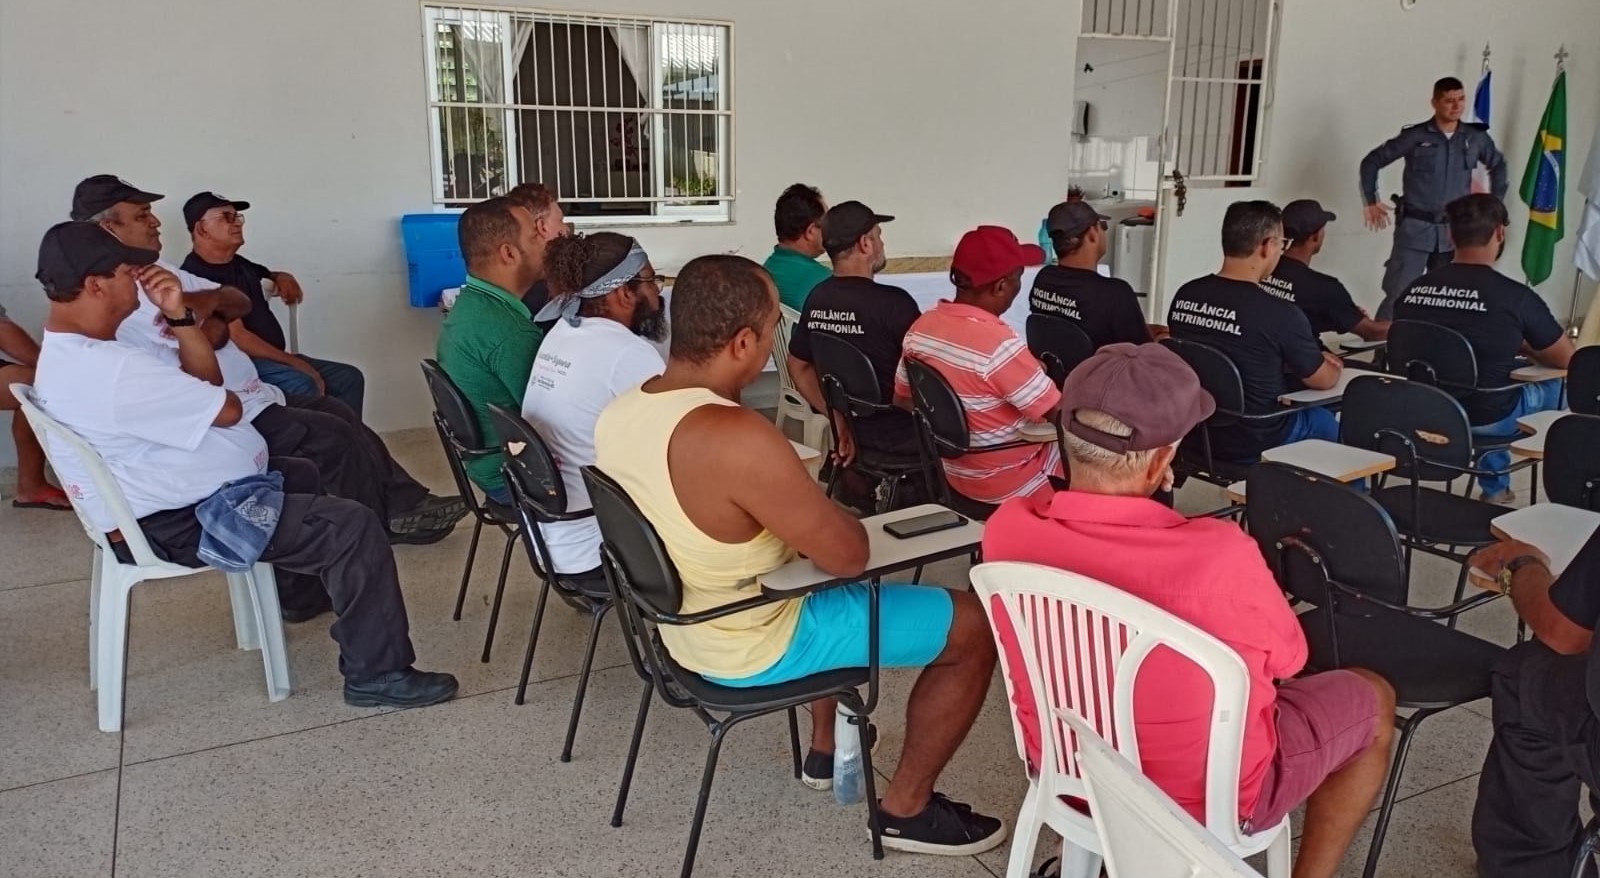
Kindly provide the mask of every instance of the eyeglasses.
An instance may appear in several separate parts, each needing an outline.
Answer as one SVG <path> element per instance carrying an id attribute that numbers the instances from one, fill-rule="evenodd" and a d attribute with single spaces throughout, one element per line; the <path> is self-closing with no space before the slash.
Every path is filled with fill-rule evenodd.
<path id="1" fill-rule="evenodd" d="M 233 211 L 229 211 L 217 214 L 215 218 L 227 224 L 243 224 L 245 220 L 244 214 Z"/>
<path id="2" fill-rule="evenodd" d="M 1288 250 L 1294 243 L 1296 239 L 1288 237 L 1278 236 L 1266 240 L 1279 242 L 1282 250 Z"/>

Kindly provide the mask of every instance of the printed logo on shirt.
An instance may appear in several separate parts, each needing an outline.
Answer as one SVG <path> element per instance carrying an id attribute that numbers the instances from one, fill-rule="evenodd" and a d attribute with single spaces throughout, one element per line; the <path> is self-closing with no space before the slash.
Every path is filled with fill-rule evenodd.
<path id="1" fill-rule="evenodd" d="M 1408 292 L 1402 301 L 1407 304 L 1444 309 L 1487 312 L 1487 308 L 1480 300 L 1479 290 L 1467 288 L 1457 288 L 1445 286 L 1428 285 L 1415 287 Z"/>
<path id="2" fill-rule="evenodd" d="M 1262 283 L 1262 288 L 1269 293 L 1292 304 L 1297 304 L 1293 283 L 1274 276 L 1267 276 Z"/>
<path id="3" fill-rule="evenodd" d="M 1179 300 L 1173 304 L 1173 310 L 1170 318 L 1173 322 L 1230 334 L 1242 337 L 1242 332 L 1237 323 L 1238 318 L 1235 309 L 1185 300 Z"/>
<path id="4" fill-rule="evenodd" d="M 807 330 L 826 332 L 838 335 L 866 335 L 860 324 L 856 312 L 852 311 L 829 310 L 829 311 L 818 310 L 810 313 L 807 320 Z"/>
<path id="5" fill-rule="evenodd" d="M 1072 320 L 1082 322 L 1078 304 L 1074 298 L 1047 290 L 1041 287 L 1034 287 L 1030 294 L 1034 305 L 1037 310 L 1058 313 Z"/>

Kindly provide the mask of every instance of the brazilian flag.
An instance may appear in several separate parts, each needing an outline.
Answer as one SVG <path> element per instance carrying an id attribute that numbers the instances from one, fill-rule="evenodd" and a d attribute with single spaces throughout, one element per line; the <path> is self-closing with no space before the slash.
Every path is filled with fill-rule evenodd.
<path id="1" fill-rule="evenodd" d="M 1566 109 L 1566 71 L 1560 71 L 1557 76 L 1532 149 L 1520 190 L 1520 197 L 1530 210 L 1528 230 L 1524 241 L 1521 261 L 1529 285 L 1535 286 L 1548 279 L 1552 272 L 1556 244 L 1564 235 L 1564 208 Z"/>

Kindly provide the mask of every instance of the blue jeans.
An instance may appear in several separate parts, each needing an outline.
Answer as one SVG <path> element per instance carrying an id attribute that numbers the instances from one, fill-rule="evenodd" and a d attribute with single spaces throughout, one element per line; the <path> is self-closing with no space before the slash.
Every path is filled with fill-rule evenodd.
<path id="1" fill-rule="evenodd" d="M 334 361 L 318 359 L 301 355 L 294 355 L 313 366 L 323 379 L 327 395 L 345 404 L 359 416 L 363 413 L 365 379 L 363 373 L 354 366 Z M 310 377 L 298 369 L 268 359 L 252 358 L 262 380 L 280 388 L 287 394 L 314 397 L 318 396 L 317 388 Z"/>
<path id="2" fill-rule="evenodd" d="M 1290 428 L 1281 445 L 1312 439 L 1318 439 L 1334 442 L 1339 442 L 1340 432 L 1338 420 L 1328 408 L 1314 407 L 1300 410 L 1286 417 Z"/>
<path id="3" fill-rule="evenodd" d="M 1474 436 L 1493 436 L 1509 434 L 1516 430 L 1516 419 L 1536 412 L 1558 409 L 1561 401 L 1563 382 L 1557 379 L 1525 385 L 1521 390 L 1521 397 L 1508 415 L 1499 421 L 1490 424 L 1471 427 Z M 1478 477 L 1478 483 L 1485 496 L 1494 496 L 1510 489 L 1510 474 L 1504 471 L 1512 464 L 1509 450 L 1501 449 L 1485 453 L 1479 459 L 1479 467 L 1497 474 Z"/>

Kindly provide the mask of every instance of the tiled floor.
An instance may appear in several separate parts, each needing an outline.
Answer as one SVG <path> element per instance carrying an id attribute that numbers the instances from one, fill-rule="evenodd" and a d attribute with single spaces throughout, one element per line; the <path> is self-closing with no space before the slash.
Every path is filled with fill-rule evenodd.
<path id="1" fill-rule="evenodd" d="M 611 626 L 606 628 L 574 761 L 556 761 L 580 657 L 584 621 L 558 607 L 548 615 L 527 705 L 511 704 L 535 583 L 518 556 L 492 664 L 478 663 L 499 537 L 488 535 L 464 619 L 450 622 L 449 613 L 469 535 L 464 528 L 440 545 L 397 549 L 420 664 L 460 675 L 462 696 L 450 704 L 418 711 L 388 712 L 345 707 L 324 621 L 289 628 L 296 694 L 278 705 L 266 702 L 258 655 L 234 650 L 225 589 L 216 574 L 146 586 L 135 591 L 124 733 L 99 733 L 86 675 L 87 545 L 70 515 L 2 508 L 0 519 L 0 873 L 11 878 L 82 876 L 565 876 L 676 875 L 703 756 L 704 732 L 685 712 L 654 709 L 624 827 L 607 825 L 640 685 Z M 862 808 L 842 808 L 789 778 L 784 723 L 768 719 L 736 729 L 724 751 L 699 860 L 698 875 L 1002 876 L 1008 851 L 950 860 L 894 854 L 879 864 L 870 860 Z M 1468 824 L 1478 768 L 1490 733 L 1486 704 L 1429 719 L 1417 738 L 1383 860 L 1383 875 L 1472 876 Z M 1025 790 L 998 679 L 986 709 L 940 787 L 993 813 L 1013 817 Z M 415 431 L 393 438 L 394 450 L 423 479 L 442 490 L 449 481 L 431 433 Z M 901 711 L 912 677 L 887 673 L 881 762 L 891 768 L 903 734 Z M 1479 609 L 1466 628 L 1508 643 L 1513 625 L 1506 606 Z M 1443 601 L 1454 572 L 1429 558 L 1419 564 L 1419 595 Z M 1196 484 L 1183 490 L 1184 507 L 1217 506 L 1220 491 Z M 930 579 L 949 586 L 965 584 L 965 561 L 933 567 Z M 1344 870 L 1359 875 L 1365 835 Z"/>

